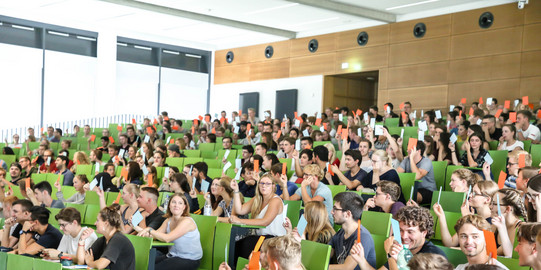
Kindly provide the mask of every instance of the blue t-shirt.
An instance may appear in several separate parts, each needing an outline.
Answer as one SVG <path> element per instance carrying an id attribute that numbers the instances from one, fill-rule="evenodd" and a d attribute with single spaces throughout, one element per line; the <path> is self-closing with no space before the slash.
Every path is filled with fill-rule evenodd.
<path id="1" fill-rule="evenodd" d="M 427 171 L 428 173 L 423 177 L 419 180 L 423 180 L 418 184 L 418 188 L 422 188 L 431 191 L 437 191 L 436 186 L 434 172 L 431 159 L 424 157 L 416 164 L 418 169 L 422 169 Z M 400 168 L 404 169 L 405 172 L 410 173 L 412 172 L 412 170 L 409 157 L 405 157 L 401 164 L 400 163 Z"/>
<path id="2" fill-rule="evenodd" d="M 358 180 L 359 184 L 362 184 L 365 179 L 367 179 L 367 175 L 368 175 L 366 171 L 362 169 L 360 169 L 356 174 L 352 176 L 351 174 L 351 170 L 348 170 L 348 171 L 344 173 L 344 176 L 349 180 L 353 182 Z"/>
<path id="3" fill-rule="evenodd" d="M 320 196 L 324 198 L 323 202 L 328 212 L 329 218 L 331 224 L 335 224 L 334 223 L 333 217 L 331 213 L 333 206 L 333 202 L 332 193 L 330 189 L 324 184 L 320 182 L 314 194 L 312 194 L 310 186 L 306 186 L 306 190 L 310 198 L 313 198 L 317 196 Z M 295 193 L 297 195 L 302 198 L 302 188 L 298 188 Z"/>
<path id="4" fill-rule="evenodd" d="M 352 233 L 349 238 L 345 239 L 344 237 L 345 231 L 341 228 L 331 239 L 329 244 L 334 250 L 334 257 L 330 259 L 332 264 L 343 264 L 350 253 L 352 247 L 357 241 L 357 233 Z M 364 250 L 364 254 L 365 258 L 370 265 L 374 268 L 376 268 L 376 258 L 375 247 L 373 239 L 369 231 L 365 227 L 361 225 L 361 243 Z"/>
<path id="5" fill-rule="evenodd" d="M 288 193 L 290 196 L 294 194 L 296 194 L 295 193 L 299 187 L 295 184 L 295 183 L 287 181 L 287 187 Z M 275 193 L 279 196 L 283 194 L 281 187 L 277 183 L 276 188 L 277 186 L 276 191 Z"/>
<path id="6" fill-rule="evenodd" d="M 64 176 L 63 183 L 64 186 L 73 186 L 73 182 L 74 174 L 68 169 L 67 169 L 61 174 Z M 58 171 L 57 174 L 59 173 Z"/>

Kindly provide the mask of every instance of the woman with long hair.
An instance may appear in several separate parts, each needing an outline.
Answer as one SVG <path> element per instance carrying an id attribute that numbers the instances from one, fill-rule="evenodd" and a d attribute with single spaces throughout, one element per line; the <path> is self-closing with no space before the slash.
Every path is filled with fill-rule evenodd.
<path id="1" fill-rule="evenodd" d="M 123 187 L 121 194 L 124 204 L 120 206 L 119 212 L 121 216 L 122 224 L 122 229 L 124 233 L 129 234 L 135 229 L 131 226 L 130 221 L 133 215 L 138 211 L 145 217 L 148 213 L 144 213 L 142 208 L 140 209 L 138 205 L 137 198 L 139 197 L 140 191 L 139 187 L 134 184 L 128 184 Z M 143 219 L 139 225 L 141 227 L 145 227 L 145 220 Z"/>
<path id="2" fill-rule="evenodd" d="M 234 211 L 239 215 L 251 214 L 251 219 L 241 219 L 235 216 L 231 216 L 229 220 L 231 223 L 264 226 L 264 228 L 256 230 L 256 235 L 247 237 L 239 241 L 236 246 L 236 256 L 240 256 L 245 258 L 249 256 L 255 245 L 260 235 L 262 235 L 268 238 L 272 237 L 285 235 L 286 231 L 282 225 L 285 213 L 283 211 L 283 203 L 280 197 L 275 194 L 276 188 L 271 173 L 265 173 L 260 179 L 257 175 L 255 176 L 257 184 L 255 196 L 243 205 L 242 203 L 239 188 L 236 181 L 231 181 L 231 187 L 234 192 Z"/>
<path id="3" fill-rule="evenodd" d="M 371 158 L 373 171 L 369 172 L 367 176 L 361 180 L 361 184 L 356 188 L 360 192 L 363 188 L 376 189 L 376 184 L 381 180 L 387 180 L 396 183 L 400 186 L 400 179 L 398 174 L 396 170 L 392 167 L 391 160 L 385 150 L 377 150 L 373 152 Z"/>
<path id="4" fill-rule="evenodd" d="M 483 148 L 484 137 L 478 133 L 473 133 L 467 141 L 462 145 L 466 147 L 466 152 L 458 160 L 455 154 L 456 150 L 455 144 L 449 143 L 449 147 L 452 153 L 452 159 L 454 165 L 460 165 L 468 167 L 473 167 L 482 168 L 484 162 L 485 156 L 489 155 L 488 151 Z"/>
<path id="5" fill-rule="evenodd" d="M 520 192 L 515 189 L 505 188 L 498 191 L 492 198 L 491 208 L 492 212 L 492 221 L 493 229 L 495 232 L 497 246 L 498 244 L 498 255 L 502 255 L 506 257 L 511 257 L 513 252 L 513 244 L 515 240 L 516 231 L 522 222 L 519 217 L 524 217 L 527 222 L 527 215 L 524 207 L 524 203 Z"/>
<path id="6" fill-rule="evenodd" d="M 288 217 L 284 223 L 284 227 L 289 234 L 293 233 L 294 237 L 325 244 L 328 244 L 335 233 L 335 232 L 329 221 L 327 211 L 325 206 L 323 202 L 317 201 L 311 201 L 306 204 L 304 210 L 304 217 L 306 218 L 307 224 L 305 229 L 304 234 L 299 236 L 298 232 L 296 228 L 292 230 L 291 222 Z"/>
<path id="7" fill-rule="evenodd" d="M 73 166 L 71 166 L 70 171 L 75 174 L 76 172 L 77 165 L 87 165 L 91 164 L 90 161 L 90 160 L 86 153 L 82 151 L 77 151 L 74 155 L 73 162 Z"/>
<path id="8" fill-rule="evenodd" d="M 188 202 L 185 196 L 176 192 L 170 199 L 165 216 L 166 219 L 159 229 L 155 230 L 150 227 L 145 228 L 139 235 L 150 237 L 165 242 L 174 243 L 174 245 L 170 246 L 167 254 L 161 254 L 156 257 L 155 265 L 155 269 L 198 269 L 203 253 L 200 241 L 200 234 L 197 226 L 195 222 L 190 216 Z"/>
<path id="9" fill-rule="evenodd" d="M 128 161 L 136 161 L 136 156 L 138 151 L 137 147 L 132 145 L 133 146 L 129 146 L 128 151 Z"/>
<path id="10" fill-rule="evenodd" d="M 154 160 L 153 157 L 153 153 L 154 149 L 151 143 L 142 143 L 141 146 L 141 153 L 144 158 L 145 165 L 146 164 L 152 164 Z"/>
<path id="11" fill-rule="evenodd" d="M 451 180 L 449 184 L 453 192 L 468 192 L 471 185 L 472 189 L 478 181 L 481 180 L 479 175 L 474 173 L 470 170 L 466 169 L 458 169 L 453 172 L 451 176 Z"/>
<path id="12" fill-rule="evenodd" d="M 237 181 L 230 178 L 231 177 L 223 176 L 218 182 L 220 186 L 219 195 L 222 199 L 218 203 L 218 207 L 215 208 L 212 213 L 213 216 L 218 216 L 218 221 L 223 222 L 229 222 L 230 217 L 236 214 L 233 207 L 234 203 L 233 196 L 234 198 L 234 191 L 231 187 L 231 181 Z M 243 201 L 242 194 L 238 194 L 241 198 L 241 202 Z M 213 183 L 214 186 L 214 180 Z"/>
<path id="13" fill-rule="evenodd" d="M 96 232 L 103 235 L 95 241 L 88 251 L 85 251 L 85 240 L 93 234 L 94 230 L 90 228 L 83 231 L 78 243 L 77 252 L 77 264 L 85 264 L 89 267 L 96 269 L 103 269 L 108 268 L 112 270 L 135 270 L 135 251 L 131 242 L 122 232 L 122 221 L 117 209 L 113 206 L 102 208 L 99 213 L 95 222 Z"/>
<path id="14" fill-rule="evenodd" d="M 448 165 L 449 164 L 452 163 L 452 152 L 449 148 L 450 138 L 450 134 L 445 132 L 437 134 L 436 147 L 437 151 L 433 153 L 437 156 L 436 161 L 446 161 Z"/>
<path id="15" fill-rule="evenodd" d="M 331 143 L 327 143 L 323 146 L 326 147 L 328 149 L 329 155 L 329 159 L 328 159 L 331 164 L 339 167 L 340 165 L 340 159 L 338 159 L 336 154 L 336 150 L 333 144 Z"/>
<path id="16" fill-rule="evenodd" d="M 220 184 L 220 178 L 214 178 L 211 183 L 210 188 L 210 190 L 205 194 L 204 195 L 204 199 L 209 202 L 212 208 L 212 212 L 218 208 L 218 205 L 222 199 L 221 195 L 223 188 Z M 202 211 L 204 210 L 203 208 Z"/>
<path id="17" fill-rule="evenodd" d="M 195 190 L 192 190 L 188 181 L 186 175 L 177 172 L 172 174 L 169 179 L 169 183 L 170 191 L 174 193 L 183 194 L 187 199 L 190 213 L 196 213 L 200 208 Z M 161 206 L 165 209 L 165 204 Z"/>
<path id="18" fill-rule="evenodd" d="M 504 125 L 502 129 L 502 135 L 499 140 L 498 150 L 506 150 L 510 152 L 514 150 L 523 150 L 524 148 L 524 144 L 522 141 L 516 140 L 516 129 L 515 125 L 513 125 L 507 124 L 509 125 Z"/>

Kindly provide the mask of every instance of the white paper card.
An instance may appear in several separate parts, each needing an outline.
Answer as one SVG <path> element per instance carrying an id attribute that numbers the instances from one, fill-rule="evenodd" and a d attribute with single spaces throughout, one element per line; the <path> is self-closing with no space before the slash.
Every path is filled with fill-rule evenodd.
<path id="1" fill-rule="evenodd" d="M 236 159 L 235 162 L 235 168 L 239 169 L 239 171 L 242 165 L 241 159 Z"/>
<path id="2" fill-rule="evenodd" d="M 358 128 L 357 132 L 358 136 L 362 137 L 362 128 Z"/>
<path id="3" fill-rule="evenodd" d="M 124 158 L 125 149 L 124 151 L 124 149 L 120 149 L 119 152 L 119 157 Z"/>
<path id="4" fill-rule="evenodd" d="M 98 182 L 96 178 L 94 178 L 89 185 L 89 190 L 93 190 L 95 186 L 96 187 L 98 183 Z"/>
<path id="5" fill-rule="evenodd" d="M 384 131 L 383 133 L 383 126 L 379 125 L 375 126 L 375 135 L 383 135 Z"/>
<path id="6" fill-rule="evenodd" d="M 412 119 L 416 119 L 417 118 L 416 114 L 416 110 L 411 114 L 410 115 L 411 120 Z"/>
<path id="7" fill-rule="evenodd" d="M 492 165 L 493 161 L 494 162 L 490 155 L 486 154 L 488 155 L 485 155 L 484 160 L 490 165 Z"/>
<path id="8" fill-rule="evenodd" d="M 235 126 L 234 129 L 233 133 L 238 134 L 239 130 L 239 126 Z"/>
<path id="9" fill-rule="evenodd" d="M 451 133 L 453 134 L 450 136 L 450 141 L 453 145 L 457 140 L 457 137 L 455 133 Z"/>
<path id="10" fill-rule="evenodd" d="M 488 106 L 492 104 L 493 99 L 494 98 L 490 97 L 488 99 L 487 97 L 486 105 Z"/>
<path id="11" fill-rule="evenodd" d="M 270 117 L 270 114 L 269 113 L 265 111 L 264 113 L 264 117 Z"/>
<path id="12" fill-rule="evenodd" d="M 102 190 L 104 190 L 103 185 L 103 177 L 101 177 L 99 182 L 99 186 L 100 190 L 104 191 Z"/>
<path id="13" fill-rule="evenodd" d="M 401 132 L 400 138 L 402 138 L 403 140 L 404 130 L 402 127 Z"/>
<path id="14" fill-rule="evenodd" d="M 295 119 L 294 126 L 299 127 L 300 127 L 300 121 L 297 119 Z"/>
<path id="15" fill-rule="evenodd" d="M 426 121 L 419 121 L 418 123 L 418 127 L 420 131 L 424 131 L 428 130 L 428 127 Z"/>
<path id="16" fill-rule="evenodd" d="M 320 126 L 322 127 L 319 127 L 319 129 L 322 133 L 323 132 L 325 131 L 324 126 Z"/>
<path id="17" fill-rule="evenodd" d="M 144 140 L 145 143 L 149 143 L 150 141 L 150 137 L 147 135 L 145 135 Z"/>
<path id="18" fill-rule="evenodd" d="M 482 119 L 478 119 L 477 121 L 477 125 L 481 125 L 482 123 Z"/>
<path id="19" fill-rule="evenodd" d="M 227 162 L 224 166 L 223 168 L 223 172 L 225 172 L 232 166 L 231 162 Z"/>
<path id="20" fill-rule="evenodd" d="M 165 178 L 169 178 L 170 172 L 170 168 L 168 167 L 166 167 L 164 171 L 164 176 Z M 145 167 L 147 166 L 142 166 Z"/>
<path id="21" fill-rule="evenodd" d="M 343 115 L 341 114 L 339 114 L 339 121 L 343 121 Z"/>
<path id="22" fill-rule="evenodd" d="M 51 156 L 47 157 L 47 166 L 50 166 L 51 162 L 51 157 L 49 157 Z"/>
<path id="23" fill-rule="evenodd" d="M 300 140 L 296 140 L 295 147 L 296 150 L 300 151 L 301 149 L 301 144 Z"/>
<path id="24" fill-rule="evenodd" d="M 364 121 L 368 121 L 369 117 L 368 112 L 366 112 L 363 114 L 364 120 Z"/>
<path id="25" fill-rule="evenodd" d="M 230 151 L 231 150 L 227 149 L 224 154 L 223 158 L 226 159 L 227 159 L 228 155 L 229 157 L 230 152 Z"/>
<path id="26" fill-rule="evenodd" d="M 236 174 L 234 179 L 236 180 L 240 180 L 241 170 L 240 168 L 237 172 L 237 174 Z"/>
<path id="27" fill-rule="evenodd" d="M 420 130 L 418 132 L 418 140 L 420 141 L 424 141 L 424 132 Z"/>
<path id="28" fill-rule="evenodd" d="M 370 121 L 370 125 L 372 129 L 376 129 L 375 128 L 376 119 L 375 118 L 371 118 Z"/>
<path id="29" fill-rule="evenodd" d="M 450 105 L 449 109 L 450 107 L 449 111 L 453 111 L 455 107 L 455 105 Z"/>
<path id="30" fill-rule="evenodd" d="M 240 122 L 240 117 L 238 116 L 235 117 L 235 122 Z"/>
<path id="31" fill-rule="evenodd" d="M 321 114 L 322 113 L 318 112 L 316 118 L 321 118 Z"/>
<path id="32" fill-rule="evenodd" d="M 142 214 L 138 211 L 136 211 L 132 216 L 132 223 L 134 227 L 138 226 L 138 225 L 143 219 L 143 218 Z"/>
<path id="33" fill-rule="evenodd" d="M 519 101 L 518 99 L 514 101 L 514 106 L 516 107 L 518 105 Z"/>
<path id="34" fill-rule="evenodd" d="M 302 236 L 304 233 L 305 229 L 307 225 L 307 222 L 304 216 L 305 215 L 302 215 L 299 220 L 297 226 L 298 234 Z"/>
<path id="35" fill-rule="evenodd" d="M 148 175 L 149 172 L 147 167 L 145 164 L 143 167 L 142 165 L 142 170 L 144 174 L 144 175 Z"/>
<path id="36" fill-rule="evenodd" d="M 192 140 L 191 142 L 190 140 L 190 145 L 188 145 L 192 148 L 196 147 L 195 146 L 195 142 Z"/>
<path id="37" fill-rule="evenodd" d="M 390 106 L 387 106 L 386 109 L 387 114 L 390 114 L 391 112 Z"/>
<path id="38" fill-rule="evenodd" d="M 449 119 L 447 122 L 447 128 L 449 129 L 451 122 Z"/>
<path id="39" fill-rule="evenodd" d="M 210 185 L 210 183 L 205 180 L 202 180 L 201 185 L 201 190 L 203 193 L 207 193 Z"/>
<path id="40" fill-rule="evenodd" d="M 293 171 L 295 170 L 295 158 L 292 158 L 291 161 L 291 166 L 290 170 Z"/>
<path id="41" fill-rule="evenodd" d="M 146 156 L 145 152 L 141 152 L 143 161 L 146 161 Z"/>
<path id="42" fill-rule="evenodd" d="M 286 203 L 283 207 L 282 218 L 283 216 L 283 223 L 287 222 L 286 221 L 288 206 Z"/>
<path id="43" fill-rule="evenodd" d="M 303 132 L 303 136 L 308 137 L 311 135 L 309 133 L 308 130 L 304 130 Z"/>
<path id="44" fill-rule="evenodd" d="M 171 139 L 171 136 L 168 136 L 166 142 L 166 144 L 169 144 Z"/>
<path id="45" fill-rule="evenodd" d="M 330 137 L 334 137 L 336 134 L 336 130 L 334 129 L 332 129 L 330 133 L 329 132 Z"/>
<path id="46" fill-rule="evenodd" d="M 424 116 L 424 112 L 425 111 L 421 110 L 421 115 L 419 116 L 423 117 Z"/>
<path id="47" fill-rule="evenodd" d="M 436 110 L 435 113 L 437 119 L 442 119 L 441 111 L 440 110 Z"/>

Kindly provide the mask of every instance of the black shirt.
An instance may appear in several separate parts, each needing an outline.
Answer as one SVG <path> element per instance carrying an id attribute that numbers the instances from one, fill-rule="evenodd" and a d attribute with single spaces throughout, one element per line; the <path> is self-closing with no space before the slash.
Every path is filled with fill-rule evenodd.
<path id="1" fill-rule="evenodd" d="M 500 128 L 495 128 L 495 132 L 490 134 L 490 138 L 493 140 L 497 140 L 498 141 L 502 135 L 502 129 Z"/>
<path id="2" fill-rule="evenodd" d="M 103 257 L 107 259 L 111 262 L 106 268 L 113 270 L 135 270 L 135 251 L 133 246 L 129 239 L 124 235 L 120 232 L 116 232 L 107 244 L 105 237 L 101 237 L 97 239 L 94 243 L 91 248 L 94 256 L 94 260 L 97 260 Z"/>
<path id="3" fill-rule="evenodd" d="M 145 222 L 147 227 L 150 227 L 156 230 L 160 227 L 165 220 L 164 216 L 163 218 L 164 213 L 158 208 L 156 208 L 155 211 L 145 218 Z"/>
<path id="4" fill-rule="evenodd" d="M 56 249 L 59 245 L 63 235 L 60 231 L 53 226 L 49 224 L 47 227 L 46 231 L 41 235 L 37 233 L 34 234 L 33 237 L 36 242 L 36 243 L 45 248 L 51 248 Z"/>
<path id="5" fill-rule="evenodd" d="M 17 224 L 11 236 L 12 236 L 18 239 L 20 238 L 20 234 L 22 233 L 22 226 L 23 228 L 22 224 L 18 223 Z"/>

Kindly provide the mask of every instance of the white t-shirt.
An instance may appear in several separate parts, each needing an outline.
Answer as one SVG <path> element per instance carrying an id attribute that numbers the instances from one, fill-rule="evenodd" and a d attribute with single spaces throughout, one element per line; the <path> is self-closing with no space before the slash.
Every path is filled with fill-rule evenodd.
<path id="1" fill-rule="evenodd" d="M 64 234 L 57 249 L 58 250 L 64 253 L 69 254 L 76 254 L 78 245 L 78 242 L 83 232 L 83 231 L 87 229 L 87 227 L 82 227 L 82 228 L 78 234 L 75 238 L 68 234 Z M 97 235 L 93 232 L 85 241 L 85 250 L 86 250 L 91 247 L 93 243 L 97 240 Z"/>
<path id="2" fill-rule="evenodd" d="M 509 268 L 504 265 L 500 262 L 496 260 L 494 260 L 494 265 L 498 266 L 504 269 L 509 270 Z M 461 264 L 456 267 L 455 270 L 462 270 L 466 269 L 467 266 L 469 266 L 469 263 L 465 263 L 467 264 Z"/>
<path id="3" fill-rule="evenodd" d="M 539 129 L 535 125 L 529 124 L 529 125 L 528 129 L 524 131 L 523 130 L 519 130 L 517 131 L 523 133 L 524 138 L 538 141 L 541 140 L 541 133 Z"/>
<path id="4" fill-rule="evenodd" d="M 523 151 L 524 149 L 524 143 L 522 141 L 516 140 L 514 144 L 507 146 L 507 142 L 505 140 L 502 144 L 502 150 L 513 151 L 516 147 L 520 147 Z"/>

